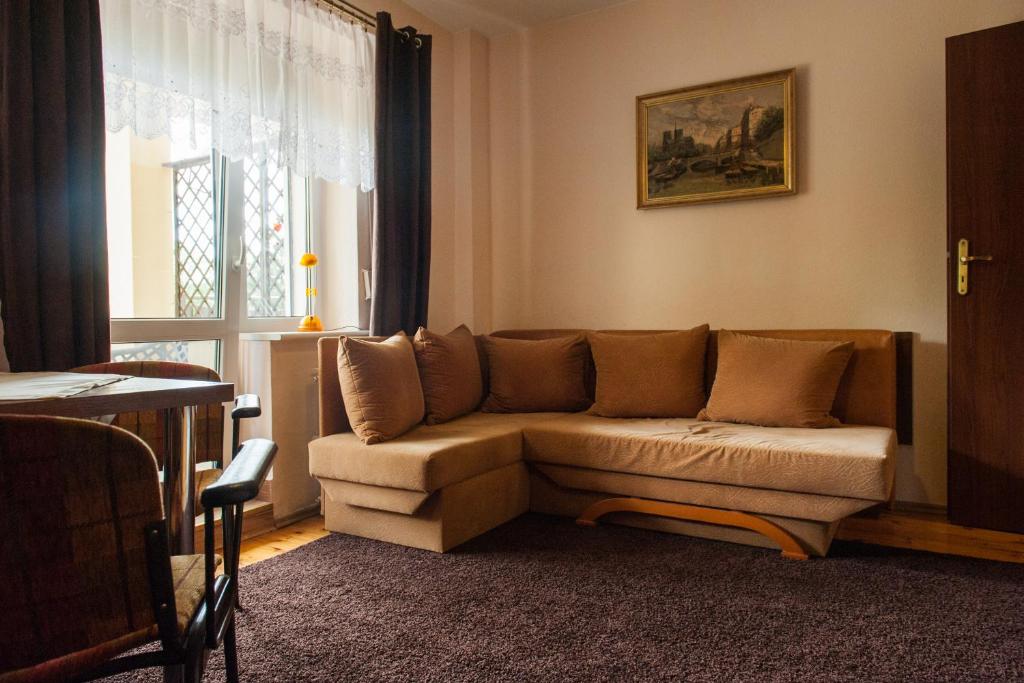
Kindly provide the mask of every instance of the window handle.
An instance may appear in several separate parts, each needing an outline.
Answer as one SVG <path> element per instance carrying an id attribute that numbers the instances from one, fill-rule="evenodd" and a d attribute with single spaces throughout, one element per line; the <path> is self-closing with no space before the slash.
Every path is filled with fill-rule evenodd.
<path id="1" fill-rule="evenodd" d="M 238 251 L 237 255 L 233 260 L 231 266 L 233 271 L 237 272 L 241 270 L 245 262 L 245 251 L 244 236 L 239 236 L 238 241 Z"/>
<path id="2" fill-rule="evenodd" d="M 371 271 L 367 269 L 361 269 L 363 284 L 364 300 L 369 301 L 372 299 L 372 282 Z"/>

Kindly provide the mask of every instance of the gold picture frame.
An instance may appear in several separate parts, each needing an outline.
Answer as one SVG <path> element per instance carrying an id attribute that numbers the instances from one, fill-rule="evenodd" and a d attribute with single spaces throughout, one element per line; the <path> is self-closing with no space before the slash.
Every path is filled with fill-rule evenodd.
<path id="1" fill-rule="evenodd" d="M 796 192 L 795 125 L 795 68 L 758 75 L 637 96 L 637 208 L 641 209 L 791 194 Z"/>

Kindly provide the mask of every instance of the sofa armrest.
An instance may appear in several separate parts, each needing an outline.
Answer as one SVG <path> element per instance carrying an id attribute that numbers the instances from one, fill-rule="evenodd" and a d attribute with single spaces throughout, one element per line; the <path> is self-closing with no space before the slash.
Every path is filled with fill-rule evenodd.
<path id="1" fill-rule="evenodd" d="M 337 359 L 340 337 L 321 337 L 318 341 L 318 367 L 317 386 L 319 402 L 318 413 L 319 436 L 323 437 L 333 434 L 351 431 L 342 396 L 337 367 Z"/>

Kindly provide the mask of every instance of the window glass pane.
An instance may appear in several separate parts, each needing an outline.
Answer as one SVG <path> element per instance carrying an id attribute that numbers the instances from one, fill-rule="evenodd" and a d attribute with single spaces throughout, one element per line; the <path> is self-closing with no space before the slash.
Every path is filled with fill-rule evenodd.
<path id="1" fill-rule="evenodd" d="M 125 129 L 115 134 L 107 133 L 106 173 L 111 312 L 113 318 L 215 318 L 221 315 L 221 230 L 216 221 L 214 165 L 209 150 L 204 151 L 173 146 L 167 138 L 145 140 Z"/>
<path id="2" fill-rule="evenodd" d="M 192 363 L 214 369 L 219 372 L 219 358 L 220 344 L 219 340 L 173 341 L 154 341 L 111 344 L 112 360 L 116 362 L 156 360 Z"/>
<path id="3" fill-rule="evenodd" d="M 247 313 L 249 317 L 270 317 L 303 315 L 304 275 L 297 264 L 301 254 L 309 249 L 306 213 L 306 185 L 304 180 L 292 176 L 287 170 L 246 160 L 243 165 L 244 231 L 246 269 L 245 288 Z"/>
<path id="4" fill-rule="evenodd" d="M 174 208 L 176 291 L 175 318 L 211 318 L 219 315 L 219 241 L 215 224 L 212 162 L 209 157 L 178 163 L 173 166 L 174 186 Z"/>

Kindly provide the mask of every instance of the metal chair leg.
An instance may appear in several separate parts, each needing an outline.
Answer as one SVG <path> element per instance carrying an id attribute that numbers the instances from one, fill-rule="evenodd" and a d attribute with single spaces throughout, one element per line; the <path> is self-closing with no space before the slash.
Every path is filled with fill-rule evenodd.
<path id="1" fill-rule="evenodd" d="M 164 667 L 163 674 L 164 683 L 181 683 L 184 679 L 184 666 L 180 665 L 169 665 Z"/>
<path id="2" fill-rule="evenodd" d="M 226 679 L 228 683 L 238 683 L 239 679 L 237 659 L 236 634 L 236 630 L 234 617 L 232 617 L 232 622 L 224 634 L 223 645 L 225 660 Z"/>
<path id="3" fill-rule="evenodd" d="M 185 667 L 184 683 L 201 683 L 201 674 L 198 665 L 189 662 Z"/>
<path id="4" fill-rule="evenodd" d="M 244 516 L 244 505 L 240 504 L 235 507 L 233 533 L 234 531 L 233 543 L 235 548 L 240 548 L 242 537 L 242 528 Z M 236 609 L 241 610 L 242 606 L 240 599 L 239 580 L 238 582 L 240 556 L 240 552 L 233 553 L 232 575 L 235 586 L 235 605 Z"/>

